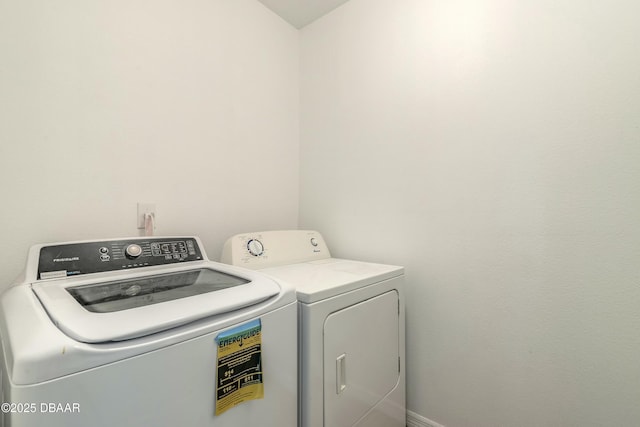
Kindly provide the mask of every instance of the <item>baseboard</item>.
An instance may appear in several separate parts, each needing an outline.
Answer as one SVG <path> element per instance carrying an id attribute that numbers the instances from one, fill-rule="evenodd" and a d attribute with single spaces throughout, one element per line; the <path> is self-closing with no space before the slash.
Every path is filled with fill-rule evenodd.
<path id="1" fill-rule="evenodd" d="M 411 411 L 407 411 L 407 427 L 445 427 L 445 426 L 430 420 L 416 413 Z"/>

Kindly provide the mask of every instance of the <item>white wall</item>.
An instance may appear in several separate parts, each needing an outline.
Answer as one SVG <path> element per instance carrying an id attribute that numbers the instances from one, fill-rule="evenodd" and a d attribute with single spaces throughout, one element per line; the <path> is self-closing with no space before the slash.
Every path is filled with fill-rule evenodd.
<path id="1" fill-rule="evenodd" d="M 224 240 L 232 234 L 252 229 L 289 228 L 297 226 L 298 202 L 298 32 L 255 0 L 212 1 L 196 0 L 174 1 L 117 0 L 104 2 L 23 0 L 0 3 L 0 261 L 0 283 L 8 284 L 24 266 L 26 251 L 32 243 L 139 235 L 136 226 L 136 202 L 149 202 L 157 204 L 157 234 L 200 234 L 211 258 L 218 258 Z"/>
<path id="2" fill-rule="evenodd" d="M 408 284 L 408 409 L 447 426 L 637 426 L 640 422 L 640 128 L 640 25 L 640 4 L 632 1 L 592 2 L 569 0 L 518 2 L 504 0 L 353 0 L 301 31 L 301 194 L 300 227 L 322 230 L 334 255 L 406 265 Z"/>

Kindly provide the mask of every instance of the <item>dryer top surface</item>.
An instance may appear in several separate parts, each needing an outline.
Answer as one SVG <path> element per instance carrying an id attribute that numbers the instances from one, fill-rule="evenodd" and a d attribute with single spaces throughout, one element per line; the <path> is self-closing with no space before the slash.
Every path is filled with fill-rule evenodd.
<path id="1" fill-rule="evenodd" d="M 399 266 L 372 263 L 332 258 L 322 260 L 299 263 L 263 269 L 262 272 L 295 287 L 298 300 L 304 303 L 312 303 L 399 276 L 404 275 L 404 268 Z"/>

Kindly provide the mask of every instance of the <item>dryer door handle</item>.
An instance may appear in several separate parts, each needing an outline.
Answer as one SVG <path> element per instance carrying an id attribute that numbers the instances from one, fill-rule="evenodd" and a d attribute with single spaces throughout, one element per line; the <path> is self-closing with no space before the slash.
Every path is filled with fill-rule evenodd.
<path id="1" fill-rule="evenodd" d="M 341 394 L 346 388 L 346 353 L 340 355 L 336 360 L 336 393 Z"/>

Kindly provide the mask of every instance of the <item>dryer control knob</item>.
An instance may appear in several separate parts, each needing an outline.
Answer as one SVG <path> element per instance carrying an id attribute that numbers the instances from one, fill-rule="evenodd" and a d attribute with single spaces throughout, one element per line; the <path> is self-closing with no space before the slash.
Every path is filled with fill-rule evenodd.
<path id="1" fill-rule="evenodd" d="M 135 258 L 139 257 L 142 253 L 142 249 L 140 245 L 135 244 L 131 244 L 126 247 L 125 252 L 126 256 L 129 258 Z"/>
<path id="2" fill-rule="evenodd" d="M 254 256 L 258 256 L 262 255 L 264 251 L 264 247 L 261 241 L 260 241 L 256 239 L 251 239 L 247 244 L 247 248 L 250 254 Z"/>

